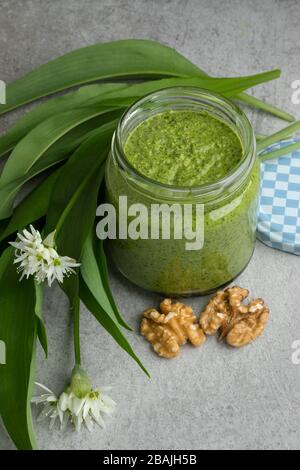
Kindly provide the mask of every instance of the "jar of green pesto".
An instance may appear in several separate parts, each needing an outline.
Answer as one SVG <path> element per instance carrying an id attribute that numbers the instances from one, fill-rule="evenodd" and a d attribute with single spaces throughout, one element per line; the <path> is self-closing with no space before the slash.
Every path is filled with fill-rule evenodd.
<path id="1" fill-rule="evenodd" d="M 109 240 L 109 250 L 116 266 L 125 277 L 137 285 L 148 290 L 170 295 L 207 294 L 229 283 L 245 269 L 254 251 L 260 171 L 255 151 L 255 140 L 252 128 L 244 112 L 231 102 L 216 94 L 201 89 L 180 87 L 162 90 L 144 97 L 129 108 L 122 117 L 112 140 L 112 145 L 106 168 L 107 201 L 115 207 L 117 218 L 120 214 L 120 196 L 126 196 L 126 206 L 141 204 L 150 210 L 147 222 L 148 237 L 131 237 L 117 226 L 116 238 Z M 173 230 L 177 215 L 170 210 L 170 238 L 163 239 L 163 228 L 159 226 L 159 238 L 151 238 L 151 208 L 163 204 L 182 206 L 187 204 L 204 206 L 203 226 L 204 240 L 202 249 L 188 250 L 185 237 L 178 238 Z M 132 213 L 126 217 L 128 224 L 132 218 Z"/>

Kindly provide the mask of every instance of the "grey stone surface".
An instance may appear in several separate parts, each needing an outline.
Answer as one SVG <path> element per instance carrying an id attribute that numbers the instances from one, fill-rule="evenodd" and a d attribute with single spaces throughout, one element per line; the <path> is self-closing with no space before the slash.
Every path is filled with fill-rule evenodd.
<path id="1" fill-rule="evenodd" d="M 254 295 L 263 297 L 269 302 L 272 313 L 266 332 L 255 344 L 241 350 L 233 350 L 219 344 L 211 337 L 200 351 L 186 345 L 181 357 L 170 362 L 157 358 L 151 351 L 148 344 L 137 334 L 140 313 L 145 308 L 156 304 L 160 298 L 133 287 L 112 270 L 111 277 L 113 290 L 125 317 L 136 331 L 129 336 L 133 346 L 152 374 L 151 382 L 99 326 L 89 313 L 83 309 L 82 322 L 83 359 L 95 383 L 113 386 L 112 395 L 118 404 L 118 411 L 109 421 L 106 431 L 99 429 L 91 435 L 85 431 L 78 435 L 74 432 L 49 431 L 45 423 L 36 425 L 40 447 L 46 449 L 300 449 L 300 367 L 291 363 L 292 342 L 300 337 L 300 293 L 299 288 L 300 266 L 298 257 L 271 250 L 258 242 L 254 256 L 248 268 L 238 280 L 240 284 L 249 287 Z M 246 74 L 281 67 L 283 71 L 281 79 L 257 89 L 256 94 L 300 116 L 300 108 L 291 104 L 291 81 L 300 78 L 299 18 L 300 2 L 288 0 L 245 1 L 147 0 L 138 1 L 96 0 L 0 0 L 0 78 L 9 82 L 35 67 L 70 50 L 96 42 L 128 37 L 156 39 L 175 47 L 210 73 L 228 75 Z M 50 354 L 47 362 L 39 350 L 37 373 L 38 380 L 59 392 L 66 382 L 72 366 L 72 343 L 68 305 L 59 289 L 46 293 L 45 314 L 50 341 Z M 283 123 L 262 113 L 250 113 L 254 128 L 265 133 L 279 128 Z M 0 449 L 14 448 L 0 428 Z M 0 130 L 5 130 L 16 114 L 1 119 Z M 205 298 L 193 298 L 190 303 L 198 310 L 205 303 Z"/>

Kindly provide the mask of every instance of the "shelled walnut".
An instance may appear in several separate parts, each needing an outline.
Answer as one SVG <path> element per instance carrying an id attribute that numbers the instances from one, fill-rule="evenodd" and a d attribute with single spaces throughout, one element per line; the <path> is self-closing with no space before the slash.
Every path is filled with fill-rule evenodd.
<path id="1" fill-rule="evenodd" d="M 234 347 L 240 347 L 246 345 L 251 342 L 255 340 L 258 336 L 262 334 L 269 315 L 269 310 L 262 299 L 255 299 L 248 304 L 248 309 L 247 313 L 243 315 L 233 323 L 227 334 L 226 339 L 228 344 Z"/>
<path id="2" fill-rule="evenodd" d="M 269 310 L 262 299 L 256 299 L 247 304 L 242 303 L 249 296 L 249 291 L 238 286 L 234 286 L 218 292 L 209 302 L 201 314 L 199 322 L 201 327 L 206 334 L 210 335 L 215 334 L 219 329 L 220 333 L 220 340 L 225 339 L 230 346 L 239 347 L 246 345 L 257 338 L 263 331 L 269 315 Z"/>
<path id="3" fill-rule="evenodd" d="M 166 299 L 160 303 L 160 309 L 161 313 L 152 308 L 144 311 L 140 329 L 141 333 L 152 345 L 155 352 L 160 356 L 167 358 L 176 357 L 180 351 L 180 347 L 189 340 L 194 346 L 199 346 L 203 344 L 206 338 L 198 323 L 191 307 L 179 302 L 172 303 L 171 299 Z"/>

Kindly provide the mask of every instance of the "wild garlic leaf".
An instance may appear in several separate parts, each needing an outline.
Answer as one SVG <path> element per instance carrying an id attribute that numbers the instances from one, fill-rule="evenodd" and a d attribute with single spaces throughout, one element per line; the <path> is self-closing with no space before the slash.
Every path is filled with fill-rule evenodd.
<path id="1" fill-rule="evenodd" d="M 75 91 L 71 91 L 65 95 L 55 97 L 35 107 L 23 116 L 10 128 L 6 134 L 0 136 L 0 156 L 5 154 L 9 151 L 29 132 L 43 121 L 56 114 L 91 105 L 96 102 L 100 103 L 107 93 L 114 91 L 118 91 L 129 86 L 123 83 L 104 83 L 84 86 Z M 86 132 L 90 129 L 85 130 L 85 126 L 90 124 L 85 122 L 82 126 L 77 126 L 82 128 L 82 133 Z"/>
<path id="2" fill-rule="evenodd" d="M 99 106 L 94 108 L 85 108 L 64 112 L 47 119 L 37 126 L 22 139 L 11 154 L 6 163 L 1 174 L 0 181 L 0 188 L 29 172 L 34 165 L 45 152 L 61 137 L 75 127 L 99 115 L 106 113 L 109 109 Z"/>
<path id="3" fill-rule="evenodd" d="M 88 82 L 95 82 L 96 80 L 144 77 L 158 78 L 164 76 L 189 76 L 198 74 L 198 68 L 174 49 L 154 41 L 130 39 L 93 45 L 70 52 L 39 67 L 7 87 L 7 104 L 0 107 L 0 114 L 3 114 L 24 104 L 65 89 Z"/>
<path id="4" fill-rule="evenodd" d="M 120 347 L 124 350 L 133 358 L 146 374 L 150 377 L 149 373 L 134 352 L 128 341 L 124 335 L 121 331 L 119 327 L 103 309 L 99 303 L 96 300 L 82 278 L 81 276 L 80 281 L 80 286 L 79 290 L 80 294 L 80 298 L 87 308 L 94 316 L 97 320 L 106 330 L 110 334 Z"/>
<path id="5" fill-rule="evenodd" d="M 83 244 L 94 222 L 96 210 L 98 193 L 101 182 L 101 174 L 103 174 L 103 169 L 102 165 L 106 157 L 116 122 L 112 122 L 100 127 L 97 133 L 83 143 L 66 163 L 61 172 L 54 188 L 47 213 L 45 233 L 49 233 L 56 229 L 56 239 L 60 253 L 79 259 Z"/>
<path id="6" fill-rule="evenodd" d="M 103 251 L 96 250 L 96 236 L 95 227 L 93 226 L 84 244 L 81 260 L 80 273 L 85 283 L 95 298 L 95 299 L 101 307 L 112 319 L 115 322 L 129 330 L 131 329 L 121 316 L 118 308 L 112 296 L 108 281 L 108 273 L 105 255 Z"/>
<path id="7" fill-rule="evenodd" d="M 297 142 L 277 149 L 276 149 L 269 151 L 265 154 L 260 154 L 259 157 L 260 160 L 263 161 L 274 159 L 295 151 L 300 150 L 300 141 Z"/>
<path id="8" fill-rule="evenodd" d="M 0 281 L 1 296 L 0 301 L 0 313 L 1 339 L 6 345 L 6 365 L 0 365 L 0 413 L 5 426 L 16 447 L 21 450 L 31 450 L 37 448 L 33 427 L 30 403 L 34 381 L 35 355 L 37 328 L 36 305 L 36 295 L 34 281 L 30 279 L 19 282 L 19 275 L 13 262 L 13 249 L 9 248 L 3 253 L 0 259 L 0 271 L 2 275 Z M 1 269 L 2 262 L 6 264 L 4 270 Z"/>
<path id="9" fill-rule="evenodd" d="M 15 198 L 23 184 L 30 179 L 59 161 L 66 156 L 50 151 L 51 146 L 61 137 L 73 128 L 85 121 L 89 120 L 96 116 L 103 115 L 103 120 L 110 119 L 115 115 L 111 114 L 103 114 L 103 110 L 99 110 L 84 108 L 75 113 L 71 111 L 54 116 L 35 128 L 23 139 L 20 142 L 12 153 L 5 166 L 0 178 L 0 220 L 10 216 L 13 210 L 13 205 Z"/>
<path id="10" fill-rule="evenodd" d="M 288 138 L 296 132 L 300 130 L 300 121 L 297 121 L 276 132 L 260 140 L 257 144 L 257 151 L 259 152 L 271 145 L 283 139 Z"/>

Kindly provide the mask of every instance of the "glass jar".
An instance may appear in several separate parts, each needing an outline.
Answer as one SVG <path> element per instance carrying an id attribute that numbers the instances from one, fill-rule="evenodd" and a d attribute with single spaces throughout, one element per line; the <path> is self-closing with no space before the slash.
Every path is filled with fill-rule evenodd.
<path id="1" fill-rule="evenodd" d="M 167 239 L 150 239 L 132 239 L 123 232 L 114 239 L 109 240 L 109 249 L 115 265 L 126 278 L 142 288 L 164 294 L 173 295 L 207 294 L 229 283 L 245 269 L 254 251 L 260 176 L 260 170 L 255 151 L 255 139 L 251 125 L 243 111 L 231 102 L 216 94 L 198 88 L 180 87 L 158 91 L 146 96 L 131 106 L 125 113 L 120 120 L 112 141 L 111 151 L 107 161 L 106 172 L 106 187 L 107 201 L 116 208 L 117 221 L 120 211 L 120 196 L 127 196 L 127 206 L 138 203 L 149 208 L 149 235 L 151 226 L 150 210 L 152 204 L 179 204 L 181 208 L 185 204 L 204 205 L 204 242 L 202 248 L 197 250 L 186 250 L 186 238 L 177 239 L 172 230 L 176 218 L 171 216 L 171 237 Z M 238 135 L 242 143 L 243 155 L 238 165 L 224 178 L 213 183 L 194 187 L 178 187 L 157 182 L 142 175 L 129 163 L 124 153 L 124 146 L 129 135 L 136 126 L 153 115 L 170 109 L 200 112 L 205 111 L 227 123 Z M 160 236 L 162 231 L 160 226 L 159 230 Z"/>

